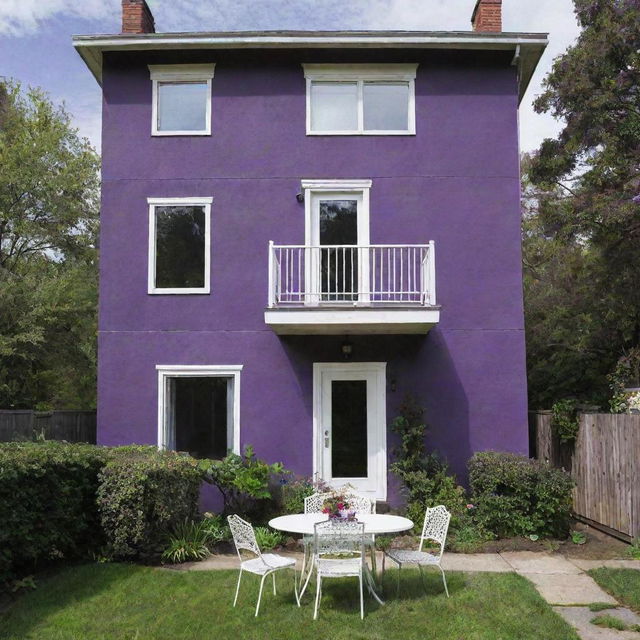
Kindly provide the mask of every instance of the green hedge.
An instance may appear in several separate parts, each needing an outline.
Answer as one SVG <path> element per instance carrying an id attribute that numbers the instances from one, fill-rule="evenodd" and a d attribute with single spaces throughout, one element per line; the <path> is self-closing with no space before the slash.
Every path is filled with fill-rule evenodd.
<path id="1" fill-rule="evenodd" d="M 564 537 L 568 532 L 571 507 L 573 482 L 567 472 L 552 468 L 548 464 L 513 454 L 493 452 L 476 453 L 469 463 L 469 478 L 474 508 L 474 520 L 488 531 L 502 538 L 535 534 L 541 537 L 557 536 Z"/>
<path id="2" fill-rule="evenodd" d="M 45 443 L 0 443 L 0 587 L 14 576 L 30 572 L 38 566 L 51 560 L 83 556 L 98 548 L 102 543 L 95 498 L 98 487 L 98 473 L 105 463 L 108 454 L 106 449 L 89 445 L 49 442 Z"/>
<path id="3" fill-rule="evenodd" d="M 54 560 L 89 557 L 93 554 L 119 558 L 146 559 L 158 556 L 165 544 L 167 530 L 179 522 L 196 516 L 202 474 L 197 467 L 198 462 L 188 456 L 159 451 L 154 447 L 131 447 L 109 448 L 90 445 L 46 442 L 42 443 L 0 443 L 0 591 L 8 587 L 13 579 L 28 574 Z"/>
<path id="4" fill-rule="evenodd" d="M 167 532 L 182 523 L 196 518 L 202 474 L 195 459 L 172 452 L 161 452 L 151 447 L 125 447 L 118 450 L 101 472 L 97 498 L 101 527 L 106 539 L 106 551 L 109 556 L 120 559 L 157 559 L 165 548 Z"/>

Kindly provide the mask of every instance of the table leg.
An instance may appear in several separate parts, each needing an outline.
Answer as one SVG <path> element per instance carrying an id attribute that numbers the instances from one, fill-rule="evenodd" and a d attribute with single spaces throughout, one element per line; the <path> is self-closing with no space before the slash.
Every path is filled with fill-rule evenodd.
<path id="1" fill-rule="evenodd" d="M 301 590 L 299 596 L 301 600 L 305 592 L 308 585 L 313 572 L 315 555 L 310 549 L 308 561 L 306 562 L 307 570 L 307 576 L 305 581 L 304 575 L 301 575 L 301 585 L 304 579 L 304 583 Z M 307 552 L 305 548 L 305 555 Z"/>
<path id="2" fill-rule="evenodd" d="M 372 575 L 367 563 L 365 561 L 364 566 L 364 571 L 365 579 L 369 592 L 380 605 L 384 605 L 385 603 L 380 597 L 376 591 L 376 587 L 375 582 Z"/>

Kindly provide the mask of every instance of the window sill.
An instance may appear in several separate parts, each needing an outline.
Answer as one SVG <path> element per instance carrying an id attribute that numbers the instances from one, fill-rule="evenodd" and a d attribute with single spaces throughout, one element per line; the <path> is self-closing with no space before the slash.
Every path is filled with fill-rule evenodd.
<path id="1" fill-rule="evenodd" d="M 211 131 L 152 131 L 151 136 L 154 137 L 180 136 L 211 136 Z"/>
<path id="2" fill-rule="evenodd" d="M 413 131 L 366 131 L 362 132 L 354 131 L 307 131 L 306 136 L 356 136 L 360 137 L 367 136 L 415 136 L 417 132 Z"/>
<path id="3" fill-rule="evenodd" d="M 210 295 L 210 289 L 186 289 L 151 289 L 146 292 L 150 295 Z"/>

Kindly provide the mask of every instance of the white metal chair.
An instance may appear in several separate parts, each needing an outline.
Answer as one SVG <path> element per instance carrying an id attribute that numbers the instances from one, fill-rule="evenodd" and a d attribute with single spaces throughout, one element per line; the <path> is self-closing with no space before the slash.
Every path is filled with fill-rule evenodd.
<path id="1" fill-rule="evenodd" d="M 352 491 L 348 491 L 344 494 L 348 502 L 352 511 L 356 512 L 356 518 L 362 514 L 376 514 L 376 502 L 370 498 L 356 493 Z M 376 565 L 375 534 L 366 534 L 364 538 L 364 544 L 366 549 L 370 552 L 372 567 L 372 573 L 375 577 L 377 572 Z"/>
<path id="2" fill-rule="evenodd" d="M 329 492 L 318 492 L 304 498 L 304 513 L 309 514 L 322 513 L 325 500 L 332 494 Z M 304 551 L 301 572 L 301 584 L 303 583 L 306 569 L 308 568 L 309 574 L 302 590 L 303 593 L 306 588 L 306 585 L 311 574 L 312 566 L 307 567 L 307 564 L 311 564 L 311 558 L 314 539 L 314 535 L 303 534 L 302 542 Z"/>
<path id="3" fill-rule="evenodd" d="M 384 571 L 384 558 L 386 557 L 398 564 L 398 578 L 397 589 L 399 594 L 400 582 L 400 573 L 402 566 L 406 564 L 418 566 L 422 575 L 422 567 L 427 566 L 435 566 L 441 571 L 446 595 L 449 596 L 445 573 L 441 565 L 441 560 L 443 555 L 445 543 L 451 516 L 445 506 L 441 505 L 426 510 L 419 548 L 418 550 L 393 549 L 386 550 L 383 559 L 383 573 Z M 439 551 L 433 554 L 423 550 L 424 541 L 432 541 L 439 545 Z"/>
<path id="4" fill-rule="evenodd" d="M 292 569 L 294 574 L 294 594 L 299 607 L 300 603 L 297 588 L 297 580 L 295 568 L 295 559 L 288 558 L 275 554 L 262 554 L 256 540 L 252 525 L 236 515 L 229 515 L 228 521 L 240 563 L 240 570 L 233 604 L 234 608 L 237 602 L 240 586 L 243 571 L 261 576 L 259 595 L 254 616 L 258 616 L 265 579 L 271 574 L 273 579 L 273 591 L 275 596 L 276 590 L 275 573 L 280 570 Z M 257 557 L 243 560 L 241 550 L 246 550 Z"/>
<path id="5" fill-rule="evenodd" d="M 361 620 L 364 616 L 363 584 L 364 562 L 364 524 L 354 521 L 331 519 L 314 525 L 314 547 L 315 565 L 317 573 L 317 585 L 314 614 L 314 620 L 317 619 L 322 592 L 322 578 L 358 577 L 359 581 Z"/>

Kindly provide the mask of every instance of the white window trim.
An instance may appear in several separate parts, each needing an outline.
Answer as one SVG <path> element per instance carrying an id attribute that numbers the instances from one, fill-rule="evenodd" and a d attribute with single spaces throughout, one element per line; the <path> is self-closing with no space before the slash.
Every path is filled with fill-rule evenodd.
<path id="1" fill-rule="evenodd" d="M 159 449 L 166 449 L 165 416 L 165 398 L 166 378 L 171 377 L 233 377 L 233 422 L 232 429 L 228 428 L 228 438 L 227 445 L 235 454 L 240 454 L 240 375 L 244 365 L 155 365 L 158 373 L 158 420 L 157 443 Z M 229 435 L 232 435 L 230 448 Z"/>
<path id="2" fill-rule="evenodd" d="M 148 294 L 178 294 L 182 295 L 197 294 L 210 294 L 211 230 L 211 209 L 212 197 L 188 198 L 148 198 L 149 214 L 148 257 Z M 205 235 L 204 286 L 200 288 L 157 288 L 155 282 L 156 260 L 155 242 L 156 228 L 156 222 L 155 209 L 159 206 L 200 206 L 204 208 L 205 218 Z"/>
<path id="3" fill-rule="evenodd" d="M 415 80 L 418 64 L 391 64 L 302 64 L 306 81 L 306 135 L 320 136 L 325 135 L 416 135 L 415 100 Z M 311 126 L 311 86 L 314 81 L 334 82 L 347 81 L 356 82 L 358 87 L 358 97 L 357 112 L 358 128 L 354 130 L 336 130 L 314 131 Z M 408 114 L 408 128 L 404 130 L 364 130 L 364 111 L 363 88 L 365 82 L 407 82 L 409 87 Z"/>
<path id="4" fill-rule="evenodd" d="M 214 76 L 215 63 L 202 64 L 148 65 L 152 82 L 152 136 L 200 136 L 211 135 L 211 112 L 212 80 Z M 169 82 L 179 83 L 200 82 L 206 82 L 207 88 L 206 119 L 205 117 L 206 126 L 205 130 L 189 130 L 185 131 L 177 130 L 158 130 L 158 84 Z"/>

